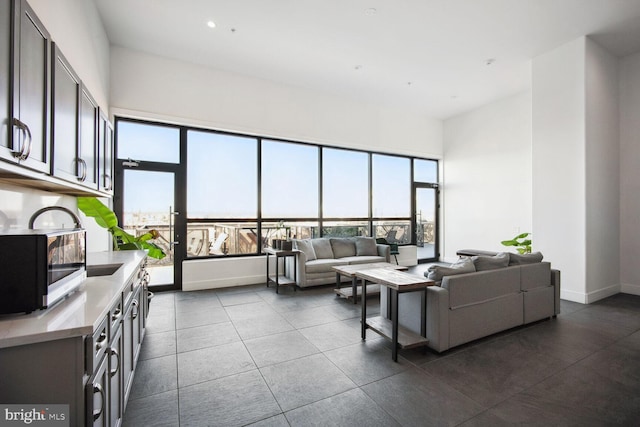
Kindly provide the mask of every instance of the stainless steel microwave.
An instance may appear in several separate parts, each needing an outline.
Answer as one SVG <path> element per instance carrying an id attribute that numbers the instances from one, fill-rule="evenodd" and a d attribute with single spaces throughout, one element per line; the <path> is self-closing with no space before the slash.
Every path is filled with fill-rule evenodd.
<path id="1" fill-rule="evenodd" d="M 47 308 L 77 289 L 86 278 L 86 233 L 84 229 L 66 229 L 64 230 L 25 230 L 4 232 L 0 233 L 0 314 L 29 312 Z"/>

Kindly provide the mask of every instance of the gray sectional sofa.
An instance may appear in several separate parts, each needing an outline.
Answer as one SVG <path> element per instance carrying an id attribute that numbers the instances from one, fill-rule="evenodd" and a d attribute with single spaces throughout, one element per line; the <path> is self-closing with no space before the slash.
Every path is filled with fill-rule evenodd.
<path id="1" fill-rule="evenodd" d="M 560 311 L 560 272 L 551 268 L 550 262 L 541 262 L 542 255 L 522 256 L 515 254 L 498 254 L 481 256 L 463 257 L 454 265 L 440 269 L 441 276 L 431 274 L 434 280 L 441 279 L 440 285 L 427 288 L 427 336 L 430 348 L 438 352 L 517 326 L 556 316 Z M 399 294 L 399 324 L 415 332 L 420 333 L 421 292 Z M 387 292 L 381 292 L 381 315 L 387 316 Z M 478 267 L 478 271 L 469 271 Z"/>
<path id="2" fill-rule="evenodd" d="M 295 280 L 299 287 L 307 287 L 326 284 L 335 283 L 336 279 L 336 274 L 332 266 L 381 262 L 389 262 L 390 256 L 389 246 L 376 243 L 375 239 L 367 237 L 355 237 L 353 238 L 328 238 L 306 239 L 293 239 L 293 248 L 299 250 Z M 293 279 L 293 263 L 287 263 L 286 276 Z M 351 280 L 346 277 L 342 277 L 344 281 Z"/>

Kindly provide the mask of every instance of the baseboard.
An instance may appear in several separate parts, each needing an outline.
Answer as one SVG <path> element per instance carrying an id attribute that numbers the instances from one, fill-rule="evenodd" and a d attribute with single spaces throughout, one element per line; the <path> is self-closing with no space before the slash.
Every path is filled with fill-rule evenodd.
<path id="1" fill-rule="evenodd" d="M 589 304 L 616 294 L 621 293 L 621 287 L 618 283 L 599 290 L 587 293 L 586 296 L 586 302 Z"/>
<path id="2" fill-rule="evenodd" d="M 560 297 L 563 301 L 564 300 L 585 304 L 587 303 L 587 295 L 581 292 L 579 292 L 564 290 L 561 287 Z"/>
<path id="3" fill-rule="evenodd" d="M 640 285 L 626 284 L 621 284 L 621 292 L 623 293 L 635 295 L 640 295 Z"/>

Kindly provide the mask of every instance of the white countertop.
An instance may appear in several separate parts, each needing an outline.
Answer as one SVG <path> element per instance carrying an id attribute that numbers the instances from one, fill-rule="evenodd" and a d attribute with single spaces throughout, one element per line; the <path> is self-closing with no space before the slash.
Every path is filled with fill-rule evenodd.
<path id="1" fill-rule="evenodd" d="M 94 265 L 123 263 L 123 264 L 113 275 L 92 277 L 87 278 L 79 288 L 66 298 L 46 310 L 38 310 L 29 314 L 22 314 L 0 315 L 0 348 L 10 347 L 78 336 L 91 335 L 95 329 L 104 318 L 108 311 L 120 296 L 123 288 L 146 257 L 146 253 L 142 251 L 93 252 L 87 254 L 87 266 Z"/>

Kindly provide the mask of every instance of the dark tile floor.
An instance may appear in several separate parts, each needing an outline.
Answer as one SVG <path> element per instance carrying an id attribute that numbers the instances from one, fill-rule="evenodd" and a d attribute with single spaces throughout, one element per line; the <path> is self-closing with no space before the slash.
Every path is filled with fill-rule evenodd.
<path id="1" fill-rule="evenodd" d="M 505 332 L 440 354 L 419 350 L 401 351 L 398 363 L 392 362 L 389 343 L 369 330 L 366 342 L 361 342 L 359 328 L 360 307 L 335 296 L 331 286 L 294 292 L 286 289 L 276 296 L 274 288 L 258 285 L 210 291 L 156 294 L 152 302 L 147 331 L 124 420 L 125 426 L 245 426 L 417 426 L 440 425 L 489 426 L 521 424 L 534 425 L 638 425 L 640 418 L 640 296 L 618 294 L 589 306 L 563 301 L 561 316 Z M 374 297 L 368 301 L 368 311 L 374 314 L 380 302 Z"/>

